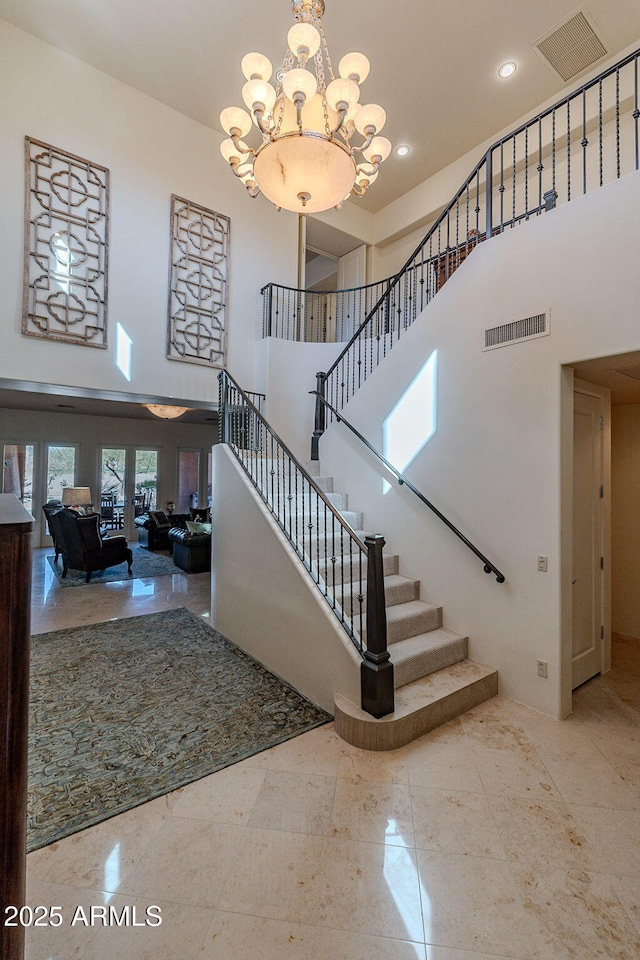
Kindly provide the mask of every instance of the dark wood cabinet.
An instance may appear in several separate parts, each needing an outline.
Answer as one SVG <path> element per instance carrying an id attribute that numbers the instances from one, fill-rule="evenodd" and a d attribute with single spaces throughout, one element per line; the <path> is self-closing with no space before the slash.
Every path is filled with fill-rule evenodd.
<path id="1" fill-rule="evenodd" d="M 0 494 L 0 901 L 1 917 L 5 919 L 5 907 L 9 905 L 23 906 L 25 897 L 28 704 L 31 577 L 31 538 L 34 520 L 14 494 Z M 24 953 L 24 930 L 21 926 L 7 927 L 3 923 L 0 927 L 0 957 L 12 960 L 22 960 Z"/>

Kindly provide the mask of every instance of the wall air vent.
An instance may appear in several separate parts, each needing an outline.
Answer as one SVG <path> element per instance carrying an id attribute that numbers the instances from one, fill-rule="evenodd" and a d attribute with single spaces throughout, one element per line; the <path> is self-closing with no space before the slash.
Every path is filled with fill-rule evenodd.
<path id="1" fill-rule="evenodd" d="M 490 350 L 503 346 L 521 342 L 525 340 L 546 336 L 550 334 L 549 319 L 548 311 L 525 318 L 484 330 L 484 337 L 483 350 Z"/>
<path id="2" fill-rule="evenodd" d="M 579 75 L 607 54 L 606 46 L 596 32 L 593 20 L 583 7 L 553 29 L 533 45 L 532 49 L 544 59 L 562 81 L 566 82 Z"/>

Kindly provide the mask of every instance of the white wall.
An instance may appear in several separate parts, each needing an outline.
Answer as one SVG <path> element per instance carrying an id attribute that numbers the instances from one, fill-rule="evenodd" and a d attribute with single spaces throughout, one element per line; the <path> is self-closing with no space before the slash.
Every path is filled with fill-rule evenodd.
<path id="1" fill-rule="evenodd" d="M 26 380 L 204 400 L 217 396 L 216 370 L 165 359 L 168 286 L 170 195 L 174 193 L 231 217 L 230 301 L 228 315 L 228 366 L 247 389 L 255 386 L 255 342 L 261 338 L 262 303 L 259 290 L 267 281 L 295 285 L 297 249 L 297 219 L 278 213 L 263 197 L 252 201 L 230 172 L 219 154 L 221 135 L 0 20 L 0 199 L 3 227 L 0 237 L 0 325 L 3 347 L 0 356 L 0 376 Z M 111 174 L 108 351 L 21 337 L 25 134 L 110 168 Z M 133 376 L 129 384 L 114 364 L 115 322 L 120 322 L 133 340 Z"/>
<path id="2" fill-rule="evenodd" d="M 213 511 L 212 625 L 239 646 L 320 706 L 333 714 L 335 693 L 339 692 L 353 702 L 360 703 L 360 657 L 308 576 L 305 570 L 232 454 L 225 445 L 216 445 L 213 457 L 213 500 L 226 506 L 224 510 Z"/>
<path id="3" fill-rule="evenodd" d="M 300 461 L 310 460 L 311 437 L 314 429 L 315 399 L 309 392 L 316 389 L 316 373 L 328 369 L 344 347 L 344 343 L 317 344 L 296 342 L 274 338 L 267 338 L 258 345 L 259 365 L 263 378 L 260 382 L 260 390 L 266 394 L 266 417 L 275 431 Z"/>
<path id="4" fill-rule="evenodd" d="M 319 448 L 324 473 L 336 476 L 336 490 L 348 491 L 352 508 L 364 511 L 366 528 L 386 535 L 391 550 L 401 554 L 401 572 L 422 579 L 422 597 L 444 604 L 445 625 L 471 635 L 471 655 L 499 668 L 503 692 L 557 718 L 570 711 L 570 690 L 560 668 L 570 637 L 562 626 L 570 596 L 570 576 L 561 576 L 561 564 L 571 546 L 571 487 L 561 475 L 561 450 L 572 438 L 563 429 L 562 395 L 571 404 L 572 391 L 562 387 L 561 364 L 640 348 L 637 308 L 640 292 L 636 255 L 640 240 L 640 175 L 633 174 L 478 247 L 350 402 L 344 413 L 376 447 L 381 448 L 383 421 L 433 350 L 438 350 L 437 431 L 405 473 L 508 577 L 502 586 L 483 573 L 481 564 L 405 490 L 395 486 L 384 496 L 377 467 L 340 424 L 331 426 Z M 551 317 L 551 336 L 482 353 L 482 329 L 548 309 Z M 549 661 L 549 680 L 536 676 L 536 659 Z M 549 573 L 536 572 L 537 555 L 549 556 Z"/>
<path id="5" fill-rule="evenodd" d="M 640 639 L 640 408 L 639 404 L 626 404 L 612 407 L 612 503 L 613 579 L 612 601 L 613 605 L 612 627 L 615 632 Z"/>

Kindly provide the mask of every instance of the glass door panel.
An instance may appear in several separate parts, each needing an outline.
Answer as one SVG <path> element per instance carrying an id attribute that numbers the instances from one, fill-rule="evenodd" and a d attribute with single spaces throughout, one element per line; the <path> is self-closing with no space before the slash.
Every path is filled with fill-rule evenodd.
<path id="1" fill-rule="evenodd" d="M 5 444 L 3 450 L 3 466 L 2 493 L 14 493 L 21 501 L 27 510 L 33 514 L 34 450 L 34 445 L 28 444 Z"/>
<path id="2" fill-rule="evenodd" d="M 134 517 L 151 510 L 155 510 L 157 503 L 157 466 L 158 454 L 156 450 L 135 449 L 135 468 L 134 485 L 135 489 L 134 500 Z"/>
<path id="3" fill-rule="evenodd" d="M 75 487 L 76 447 L 67 445 L 47 445 L 46 464 L 46 501 L 62 499 L 62 492 L 65 487 Z"/>
<path id="4" fill-rule="evenodd" d="M 104 447 L 101 452 L 100 485 L 100 499 L 102 520 L 104 525 L 109 529 L 122 529 L 124 522 L 124 515 L 126 499 L 126 468 L 127 452 L 125 448 L 108 448 Z"/>

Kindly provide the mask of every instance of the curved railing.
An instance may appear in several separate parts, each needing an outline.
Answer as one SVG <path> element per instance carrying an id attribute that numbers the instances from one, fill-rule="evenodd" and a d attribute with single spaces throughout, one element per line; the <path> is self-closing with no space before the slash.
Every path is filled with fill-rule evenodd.
<path id="1" fill-rule="evenodd" d="M 310 391 L 320 402 L 334 414 L 337 423 L 343 423 L 374 456 L 396 479 L 399 485 L 404 485 L 431 511 L 450 529 L 483 564 L 484 573 L 494 574 L 498 583 L 505 583 L 504 575 L 438 508 L 394 466 L 343 416 L 341 412 L 332 407 L 317 391 Z"/>
<path id="2" fill-rule="evenodd" d="M 310 291 L 269 283 L 262 288 L 263 304 L 263 337 L 274 337 L 282 339 L 319 343 L 348 341 L 361 321 L 378 301 L 389 285 L 390 279 L 343 290 Z"/>
<path id="3" fill-rule="evenodd" d="M 393 669 L 387 647 L 386 614 L 382 549 L 385 542 L 381 535 L 368 535 L 362 540 L 343 518 L 324 492 L 271 427 L 248 396 L 225 370 L 219 374 L 219 408 L 220 442 L 227 444 L 308 572 L 320 593 L 362 657 L 362 708 L 378 718 L 394 711 Z"/>

